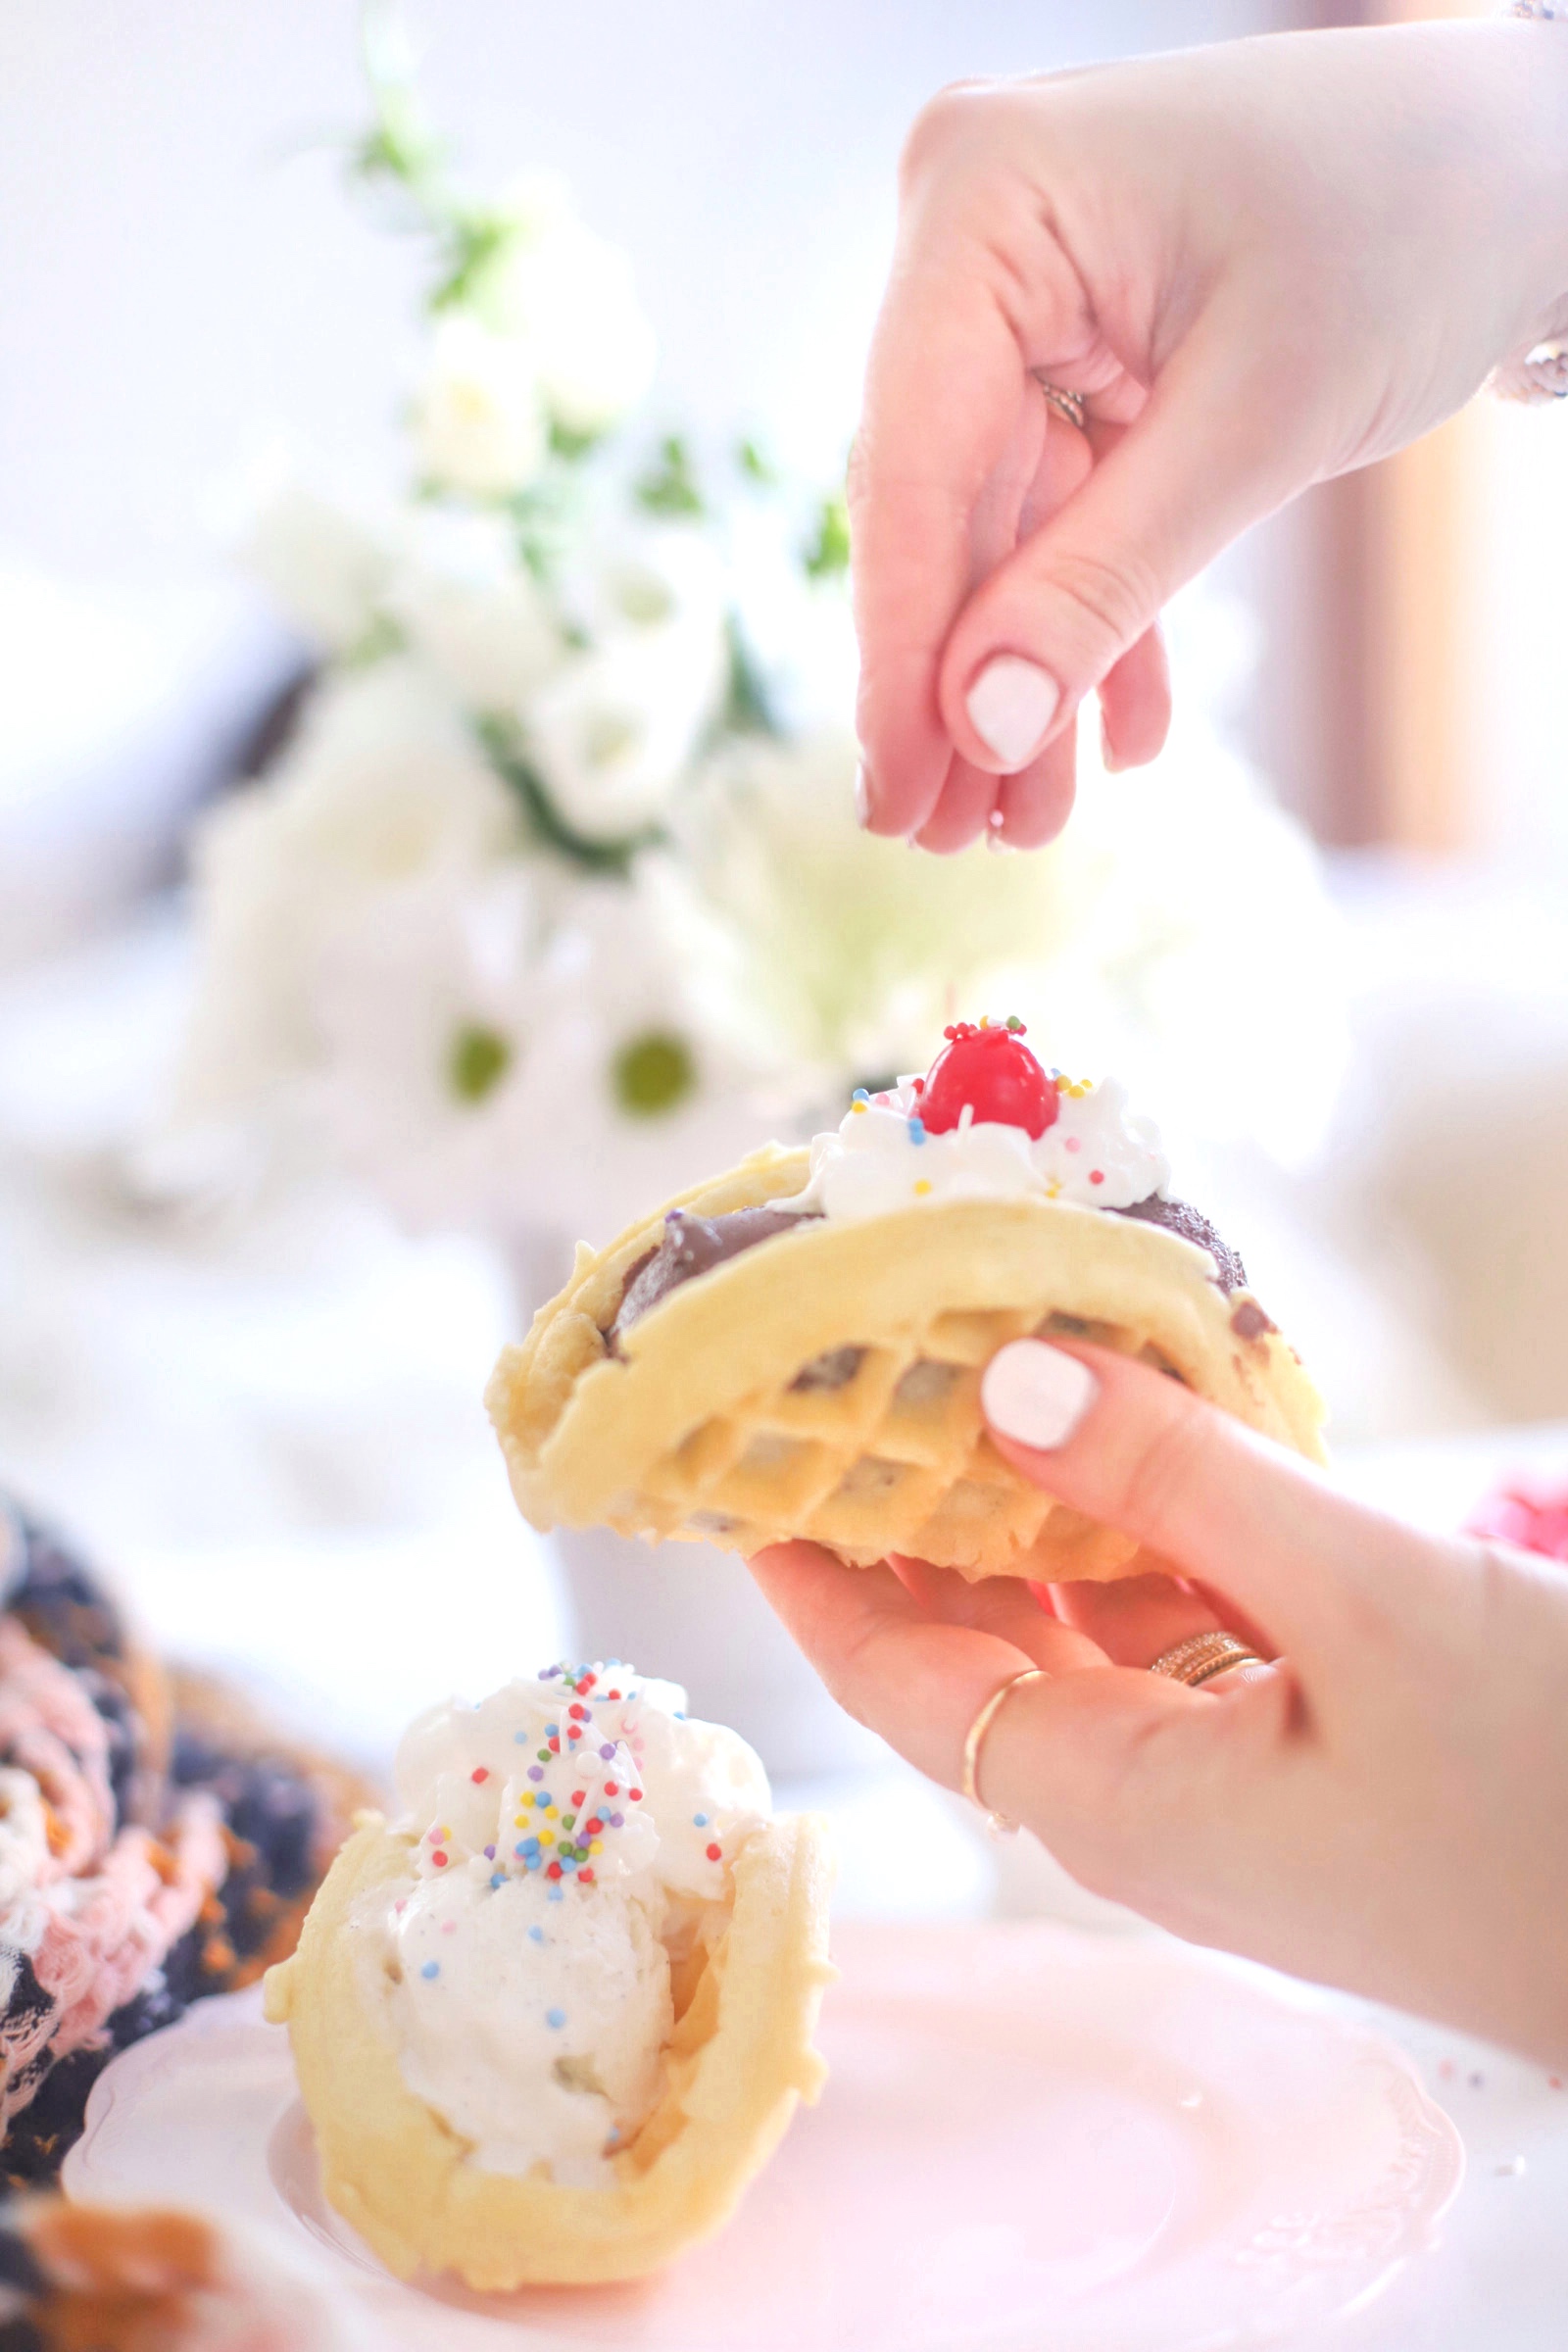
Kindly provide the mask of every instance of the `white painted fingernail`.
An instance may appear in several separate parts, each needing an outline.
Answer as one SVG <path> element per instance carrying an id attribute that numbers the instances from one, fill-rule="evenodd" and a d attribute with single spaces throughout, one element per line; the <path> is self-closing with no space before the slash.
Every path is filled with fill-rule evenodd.
<path id="1" fill-rule="evenodd" d="M 864 763 L 858 765 L 854 788 L 854 804 L 857 822 L 862 829 L 868 826 L 871 814 L 871 799 L 867 772 Z"/>
<path id="2" fill-rule="evenodd" d="M 1097 1381 L 1083 1361 L 1042 1342 L 1023 1339 L 1004 1346 L 989 1361 L 981 1383 L 981 1401 L 987 1421 L 999 1433 L 1034 1449 L 1050 1449 L 1063 1445 L 1077 1427 L 1099 1392 Z"/>
<path id="3" fill-rule="evenodd" d="M 1056 681 L 1037 663 L 1016 655 L 998 655 L 989 662 L 976 678 L 966 698 L 966 710 L 977 734 L 996 758 L 1004 762 L 1008 772 L 1016 772 L 1027 764 L 1038 749 L 1062 698 Z"/>

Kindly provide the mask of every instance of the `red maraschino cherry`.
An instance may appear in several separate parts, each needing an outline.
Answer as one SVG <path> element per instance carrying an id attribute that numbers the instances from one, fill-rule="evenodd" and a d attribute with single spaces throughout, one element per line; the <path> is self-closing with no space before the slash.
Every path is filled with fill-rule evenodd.
<path id="1" fill-rule="evenodd" d="M 966 1104 L 975 1123 L 997 1123 L 1019 1127 L 1037 1139 L 1057 1119 L 1060 1088 L 1022 1042 L 1024 1025 L 1011 1017 L 1004 1025 L 956 1023 L 944 1030 L 948 1043 L 918 1086 L 917 1113 L 927 1133 L 942 1133 L 956 1128 Z"/>

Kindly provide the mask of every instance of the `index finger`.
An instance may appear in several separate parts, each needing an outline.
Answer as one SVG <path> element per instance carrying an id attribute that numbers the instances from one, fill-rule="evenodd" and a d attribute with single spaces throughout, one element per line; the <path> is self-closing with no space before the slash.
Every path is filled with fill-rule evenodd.
<path id="1" fill-rule="evenodd" d="M 937 701 L 938 668 L 943 646 L 972 587 L 972 521 L 991 473 L 1003 459 L 1021 400 L 1023 372 L 1017 345 L 1000 308 L 981 284 L 955 265 L 926 261 L 896 268 L 874 336 L 850 478 L 852 578 L 860 659 L 857 726 L 863 757 L 868 822 L 874 831 L 906 837 L 924 826 L 938 806 L 955 755 Z"/>
<path id="2" fill-rule="evenodd" d="M 1039 1611 L 1028 1650 L 995 1632 L 931 1615 L 888 1567 L 851 1568 L 815 1543 L 798 1541 L 761 1550 L 749 1564 L 768 1600 L 841 1704 L 934 1780 L 952 1788 L 961 1788 L 964 1740 L 979 1710 L 1002 1685 L 1035 1665 L 1060 1677 L 1109 1665 L 1095 1643 Z"/>

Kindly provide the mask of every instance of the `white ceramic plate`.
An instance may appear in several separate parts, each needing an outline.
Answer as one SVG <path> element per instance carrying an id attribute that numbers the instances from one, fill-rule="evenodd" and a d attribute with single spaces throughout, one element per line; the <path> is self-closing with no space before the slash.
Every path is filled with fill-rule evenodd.
<path id="1" fill-rule="evenodd" d="M 1427 2246 L 1463 2175 L 1459 2137 L 1393 2047 L 1253 1977 L 1165 1942 L 1118 1942 L 1056 1926 L 847 1924 L 836 1937 L 843 1978 L 825 2002 L 820 2040 L 833 2072 L 819 2108 L 803 2114 L 727 2230 L 652 2282 L 480 2298 L 449 2283 L 392 2281 L 323 2202 L 283 2032 L 262 2022 L 257 1992 L 200 2004 L 177 2026 L 131 2048 L 105 2071 L 65 2177 L 75 2198 L 173 2198 L 250 2222 L 288 2223 L 331 2249 L 387 2345 L 432 2352 L 1195 2352 L 1272 2341 L 1362 2303 Z"/>

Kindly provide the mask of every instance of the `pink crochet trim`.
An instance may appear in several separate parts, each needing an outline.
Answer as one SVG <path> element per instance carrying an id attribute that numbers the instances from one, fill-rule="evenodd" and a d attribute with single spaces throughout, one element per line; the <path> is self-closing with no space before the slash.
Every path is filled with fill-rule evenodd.
<path id="1" fill-rule="evenodd" d="M 0 1617 L 0 1753 L 36 1780 L 51 1814 L 50 1847 L 27 1904 L 30 1966 L 50 2004 L 39 2015 L 0 2028 L 0 2128 L 30 2101 L 36 2084 L 21 2078 L 45 2048 L 57 2059 L 95 2042 L 109 2018 L 136 1993 L 197 1920 L 208 1896 L 222 1883 L 227 1867 L 220 1809 L 212 1795 L 196 1791 L 182 1801 L 170 1834 L 162 1840 L 140 1826 L 115 1833 L 108 1729 L 74 1674 L 32 1642 L 15 1618 Z M 43 1932 L 31 1940 L 41 1907 Z M 7 1923 L 0 1919 L 0 1945 L 5 1944 Z"/>
<path id="2" fill-rule="evenodd" d="M 195 1924 L 205 1900 L 226 1874 L 226 1858 L 218 1804 L 210 1795 L 196 1794 L 186 1800 L 170 1840 L 160 1845 L 145 1829 L 126 1829 L 116 1840 L 98 1875 L 48 1890 L 49 1920 L 31 1961 L 39 1985 L 59 2002 L 60 2015 L 50 2039 L 57 2059 L 94 2041 L 109 2017 L 139 1990 L 172 1946 Z"/>
<path id="3" fill-rule="evenodd" d="M 74 1672 L 36 1644 L 14 1617 L 0 1617 L 0 1752 L 35 1779 L 54 1817 L 51 1852 L 42 1883 L 77 1874 L 97 1862 L 108 1847 L 116 1812 L 109 1771 L 109 1730 Z"/>

